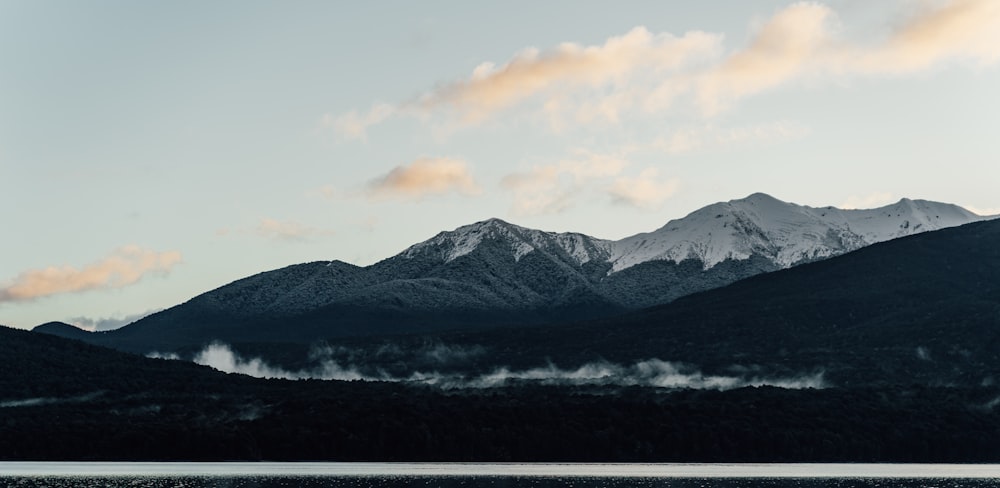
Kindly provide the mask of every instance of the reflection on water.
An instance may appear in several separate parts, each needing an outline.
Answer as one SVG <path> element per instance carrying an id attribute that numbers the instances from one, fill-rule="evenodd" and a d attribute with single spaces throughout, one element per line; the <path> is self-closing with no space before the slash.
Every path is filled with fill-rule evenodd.
<path id="1" fill-rule="evenodd" d="M 519 487 L 542 488 L 783 488 L 860 488 L 864 487 L 933 488 L 1000 488 L 1000 465 L 842 464 L 555 464 L 387 463 L 216 463 L 0 462 L 0 487 L 105 488 L 267 488 L 290 487 L 387 488 L 498 488 Z"/>
<path id="2" fill-rule="evenodd" d="M 43 477 L 0 477 L 0 484 L 6 486 L 32 488 L 40 487 L 63 488 L 103 487 L 116 488 L 268 488 L 291 487 L 386 488 L 506 488 L 519 487 L 542 488 L 622 488 L 630 487 L 647 488 L 667 487 L 674 488 L 857 488 L 868 487 L 929 488 L 970 488 L 975 487 L 1000 488 L 1000 479 L 942 479 L 928 478 L 906 479 L 865 478 L 684 478 L 585 477 L 451 476 L 326 476 L 182 477 L 129 476 L 101 477 L 47 476 Z"/>

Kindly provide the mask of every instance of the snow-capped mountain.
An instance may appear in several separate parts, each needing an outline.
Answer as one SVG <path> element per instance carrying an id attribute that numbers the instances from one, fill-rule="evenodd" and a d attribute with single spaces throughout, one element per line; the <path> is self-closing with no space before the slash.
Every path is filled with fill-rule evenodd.
<path id="1" fill-rule="evenodd" d="M 414 245 L 403 251 L 400 256 L 406 258 L 432 253 L 438 255 L 445 263 L 473 252 L 485 241 L 501 241 L 506 243 L 514 260 L 518 261 L 528 253 L 537 252 L 568 258 L 578 266 L 593 261 L 606 261 L 609 257 L 612 242 L 587 236 L 579 233 L 557 233 L 523 228 L 496 218 L 464 226 L 450 232 L 443 232 L 428 240 Z"/>
<path id="2" fill-rule="evenodd" d="M 745 260 L 754 255 L 765 257 L 779 267 L 783 268 L 852 251 L 871 244 L 921 232 L 951 227 L 983 219 L 984 218 L 955 205 L 919 200 L 903 199 L 896 203 L 875 209 L 845 210 L 832 207 L 815 208 L 784 202 L 762 193 L 756 193 L 743 199 L 713 204 L 698 210 L 681 219 L 671 221 L 654 232 L 635 235 L 610 244 L 613 273 L 647 261 L 668 260 L 676 263 L 688 259 L 701 261 L 706 270 L 726 260 Z"/>
<path id="3" fill-rule="evenodd" d="M 95 341 L 145 353 L 159 345 L 179 346 L 200 344 L 206 341 L 308 341 L 321 338 L 509 325 L 542 324 L 601 317 L 671 301 L 688 294 L 722 286 L 754 275 L 843 254 L 874 243 L 985 219 L 954 205 L 906 199 L 884 207 L 867 210 L 843 210 L 831 207 L 816 208 L 783 202 L 760 192 L 741 199 L 709 205 L 654 231 L 612 241 L 574 233 L 555 233 L 525 228 L 493 218 L 439 234 L 371 266 L 359 267 L 336 261 L 299 264 L 242 279 L 110 333 L 94 334 Z"/>
<path id="4" fill-rule="evenodd" d="M 610 274 L 650 261 L 671 261 L 676 264 L 686 260 L 698 260 L 706 270 L 726 260 L 746 260 L 753 256 L 764 257 L 780 268 L 849 252 L 871 244 L 917 233 L 961 225 L 985 218 L 955 205 L 921 200 L 903 199 L 896 203 L 875 209 L 840 209 L 833 207 L 815 208 L 782 201 L 763 193 L 755 193 L 745 198 L 706 206 L 680 219 L 672 220 L 656 231 L 634 235 L 617 241 L 600 239 L 576 233 L 555 233 L 524 228 L 496 219 L 464 226 L 412 246 L 398 255 L 405 258 L 434 253 L 445 263 L 472 252 L 485 241 L 503 241 L 516 262 L 531 251 L 569 258 L 578 265 L 590 262 L 607 262 L 611 264 Z"/>

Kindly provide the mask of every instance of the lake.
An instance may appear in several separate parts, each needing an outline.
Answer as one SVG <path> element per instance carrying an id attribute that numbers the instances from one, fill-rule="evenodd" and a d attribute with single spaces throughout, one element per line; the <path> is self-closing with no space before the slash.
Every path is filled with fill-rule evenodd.
<path id="1" fill-rule="evenodd" d="M 1000 465 L 812 464 L 541 464 L 389 463 L 160 463 L 0 462 L 0 486 L 70 488 L 99 486 L 116 487 L 244 487 L 248 488 L 313 487 L 381 488 L 400 487 L 495 487 L 574 488 L 607 487 L 748 488 L 781 487 L 817 488 L 822 487 L 936 487 L 1000 487 Z"/>

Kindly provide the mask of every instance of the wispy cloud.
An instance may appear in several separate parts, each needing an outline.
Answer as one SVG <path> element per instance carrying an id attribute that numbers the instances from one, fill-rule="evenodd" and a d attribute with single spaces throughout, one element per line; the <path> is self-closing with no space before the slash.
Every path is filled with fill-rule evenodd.
<path id="1" fill-rule="evenodd" d="M 326 362 L 319 368 L 307 371 L 290 371 L 270 365 L 259 358 L 244 359 L 238 355 L 226 345 L 214 342 L 201 351 L 194 357 L 193 362 L 211 367 L 222 372 L 242 374 L 255 377 L 266 378 L 301 379 L 312 378 L 342 380 L 357 380 L 367 378 L 355 370 L 342 368 L 334 362 Z M 177 359 L 176 355 L 152 353 L 150 357 L 158 357 L 166 359 Z"/>
<path id="2" fill-rule="evenodd" d="M 132 245 L 118 249 L 104 259 L 81 268 L 77 268 L 67 265 L 50 267 L 22 272 L 7 285 L 0 289 L 0 302 L 25 301 L 47 296 L 92 290 L 120 288 L 136 283 L 146 275 L 167 273 L 183 259 L 178 251 L 158 252 Z"/>
<path id="3" fill-rule="evenodd" d="M 375 199 L 390 198 L 417 199 L 430 195 L 438 195 L 452 192 L 470 196 L 479 194 L 483 191 L 475 181 L 467 164 L 464 160 L 449 158 L 420 158 L 407 165 L 397 166 L 386 174 L 370 182 L 367 188 L 368 196 Z"/>
<path id="4" fill-rule="evenodd" d="M 656 208 L 672 196 L 677 190 L 680 182 L 675 178 L 660 179 L 657 168 L 646 168 L 635 178 L 623 176 L 616 179 L 608 191 L 615 203 L 633 206 L 639 208 L 652 209 Z"/>
<path id="5" fill-rule="evenodd" d="M 789 121 L 779 121 L 743 126 L 727 127 L 708 124 L 677 128 L 653 141 L 650 147 L 671 154 L 679 154 L 720 147 L 727 147 L 760 144 L 770 144 L 798 139 L 806 136 L 810 133 L 810 129 L 802 124 Z"/>
<path id="6" fill-rule="evenodd" d="M 476 123 L 500 111 L 537 94 L 552 96 L 566 90 L 590 90 L 607 87 L 620 88 L 627 86 L 638 70 L 661 73 L 675 70 L 693 60 L 716 51 L 721 40 L 720 36 L 699 32 L 692 32 L 679 37 L 666 33 L 653 34 L 644 27 L 636 27 L 624 35 L 609 38 L 603 45 L 583 46 L 572 43 L 565 43 L 544 52 L 536 48 L 526 49 L 501 66 L 490 63 L 480 64 L 468 79 L 447 84 L 426 94 L 416 103 L 420 108 L 428 110 L 446 107 L 458 111 L 465 122 Z"/>
<path id="7" fill-rule="evenodd" d="M 518 106 L 548 117 L 556 129 L 568 123 L 585 124 L 598 120 L 615 123 L 628 113 L 660 113 L 692 100 L 702 115 L 713 116 L 743 99 L 805 78 L 819 82 L 843 80 L 859 76 L 896 76 L 920 72 L 953 60 L 965 60 L 984 67 L 1000 60 L 1000 3 L 993 0 L 955 0 L 905 3 L 909 10 L 899 11 L 883 24 L 893 26 L 885 31 L 866 36 L 867 42 L 850 41 L 842 33 L 851 31 L 828 5 L 801 1 L 780 10 L 759 24 L 747 45 L 725 52 L 722 34 L 693 31 L 680 36 L 652 32 L 641 26 L 594 46 L 566 43 L 547 49 L 527 48 L 503 63 L 481 63 L 464 79 L 447 81 L 411 101 L 390 105 L 378 103 L 365 112 L 351 111 L 339 116 L 325 115 L 326 122 L 343 138 L 364 139 L 367 127 L 401 115 L 445 118 L 461 125 L 475 125 Z"/>
<path id="8" fill-rule="evenodd" d="M 113 330 L 129 324 L 159 311 L 159 309 L 153 309 L 145 312 L 118 317 L 111 317 L 97 318 L 80 316 L 67 319 L 67 322 L 82 329 L 90 331 L 100 331 Z"/>
<path id="9" fill-rule="evenodd" d="M 1000 216 L 1000 207 L 980 207 L 965 205 L 964 208 L 978 215 L 983 216 Z"/>
<path id="10" fill-rule="evenodd" d="M 838 36 L 841 29 L 835 12 L 827 6 L 815 3 L 797 3 L 778 12 L 760 29 L 748 47 L 735 52 L 718 65 L 697 77 L 693 85 L 704 113 L 713 114 L 738 99 L 767 90 L 800 78 L 820 76 L 842 78 L 871 75 L 903 75 L 923 71 L 949 60 L 966 59 L 981 65 L 994 64 L 1000 57 L 1000 3 L 993 0 L 952 0 L 941 2 L 916 2 L 908 4 L 918 9 L 914 12 L 902 12 L 896 26 L 874 43 L 864 44 L 852 43 Z"/>
<path id="11" fill-rule="evenodd" d="M 734 53 L 696 78 L 695 87 L 701 108 L 708 114 L 715 113 L 730 101 L 768 89 L 800 75 L 810 67 L 817 52 L 830 42 L 828 25 L 833 13 L 828 7 L 813 3 L 797 3 L 780 11 L 764 24 L 748 47 Z"/>
<path id="12" fill-rule="evenodd" d="M 967 59 L 982 65 L 992 64 L 1000 60 L 1000 3 L 993 0 L 954 0 L 945 2 L 917 3 L 920 9 L 893 30 L 887 41 L 869 52 L 855 53 L 865 55 L 855 58 L 856 69 L 872 73 L 908 73 L 923 70 L 949 59 Z"/>
<path id="13" fill-rule="evenodd" d="M 268 217 L 263 217 L 252 227 L 221 228 L 215 231 L 217 236 L 239 235 L 253 235 L 261 238 L 285 241 L 304 241 L 315 237 L 336 235 L 334 230 L 311 226 L 292 220 L 279 220 Z"/>
<path id="14" fill-rule="evenodd" d="M 290 220 L 282 221 L 270 218 L 262 218 L 255 228 L 255 232 L 258 236 L 271 239 L 294 240 L 302 240 L 311 237 L 321 235 L 332 235 L 333 231 L 321 229 Z"/>
<path id="15" fill-rule="evenodd" d="M 556 163 L 536 166 L 527 171 L 509 174 L 502 179 L 501 186 L 513 193 L 515 202 L 512 211 L 518 215 L 530 215 L 560 212 L 572 206 L 578 199 L 585 198 L 596 182 L 604 182 L 622 173 L 629 163 L 623 156 L 612 154 L 600 154 L 577 150 L 574 158 L 560 161 Z"/>
<path id="16" fill-rule="evenodd" d="M 391 105 L 383 103 L 375 103 L 366 113 L 359 113 L 356 109 L 336 117 L 326 113 L 322 118 L 321 125 L 325 128 L 332 130 L 339 138 L 347 140 L 367 140 L 367 131 L 369 127 L 379 124 L 394 115 L 396 108 Z"/>
<path id="17" fill-rule="evenodd" d="M 553 364 L 521 370 L 498 367 L 488 373 L 468 375 L 456 373 L 410 371 L 401 376 L 393 376 L 383 371 L 365 372 L 367 368 L 357 365 L 339 363 L 330 357 L 331 350 L 317 351 L 310 357 L 320 360 L 318 365 L 303 370 L 293 371 L 270 365 L 260 358 L 243 358 L 225 344 L 212 343 L 194 356 L 194 362 L 225 372 L 267 378 L 355 380 L 421 383 L 447 389 L 500 387 L 517 382 L 528 382 L 551 385 L 605 385 L 642 386 L 674 389 L 679 388 L 725 390 L 743 387 L 768 385 L 788 389 L 825 388 L 829 386 L 822 370 L 793 377 L 737 376 L 707 375 L 688 365 L 655 359 L 642 360 L 630 365 L 624 365 L 602 361 L 586 363 L 574 368 L 563 369 Z M 179 359 L 175 354 L 152 353 L 147 356 L 168 359 Z"/>

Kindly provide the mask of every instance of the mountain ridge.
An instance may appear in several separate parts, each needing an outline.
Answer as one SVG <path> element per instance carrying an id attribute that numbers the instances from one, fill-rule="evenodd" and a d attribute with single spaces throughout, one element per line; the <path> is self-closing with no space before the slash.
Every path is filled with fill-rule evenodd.
<path id="1" fill-rule="evenodd" d="M 390 333 L 409 333 L 506 325 L 535 325 L 598 318 L 667 302 L 691 293 L 717 287 L 754 275 L 849 252 L 877 241 L 986 219 L 951 204 L 904 199 L 892 205 L 868 210 L 842 210 L 831 207 L 816 208 L 783 202 L 760 192 L 745 198 L 712 204 L 650 232 L 612 241 L 570 232 L 558 233 L 525 228 L 497 219 L 484 220 L 442 233 L 369 266 L 361 267 L 338 261 L 323 261 L 293 265 L 243 278 L 114 331 L 89 335 L 83 339 L 139 352 L 218 340 L 229 342 L 245 340 L 306 342 L 325 338 Z"/>

